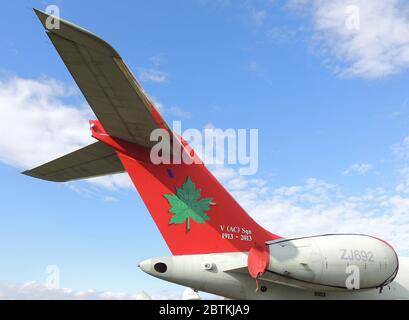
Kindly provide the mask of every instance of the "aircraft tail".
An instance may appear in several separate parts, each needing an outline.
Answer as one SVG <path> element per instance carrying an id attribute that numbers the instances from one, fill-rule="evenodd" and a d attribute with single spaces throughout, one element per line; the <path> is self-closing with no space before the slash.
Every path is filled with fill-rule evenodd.
<path id="1" fill-rule="evenodd" d="M 35 168 L 30 170 L 24 171 L 23 174 L 45 180 L 57 182 L 64 182 L 95 177 L 124 172 L 125 170 L 114 149 L 100 142 L 96 142 L 64 156 Z"/>
<path id="2" fill-rule="evenodd" d="M 174 255 L 217 253 L 226 252 L 246 252 L 257 244 L 263 244 L 267 241 L 281 238 L 267 231 L 254 221 L 225 189 L 197 157 L 189 146 L 184 141 L 180 145 L 185 155 L 193 155 L 191 163 L 153 164 L 150 159 L 150 149 L 111 137 L 105 132 L 100 123 L 94 121 L 92 127 L 92 132 L 94 137 L 116 149 L 118 156 L 144 202 L 169 248 Z M 172 139 L 178 139 L 174 135 Z"/>
<path id="3" fill-rule="evenodd" d="M 182 141 L 173 134 L 118 53 L 106 42 L 90 32 L 61 19 L 36 10 L 38 16 L 54 46 L 98 119 L 98 121 L 91 121 L 92 134 L 99 142 L 25 173 L 38 178 L 55 181 L 65 181 L 127 171 L 171 251 L 175 255 L 248 251 L 254 246 L 279 237 L 265 230 L 248 215 L 207 169 L 203 163 L 195 161 L 191 164 L 153 164 L 150 158 L 150 151 L 157 143 L 150 139 L 152 131 L 158 129 L 168 133 L 173 144 L 180 143 L 186 154 L 196 157 Z M 49 19 L 59 23 L 59 28 L 47 28 Z"/>
<path id="4" fill-rule="evenodd" d="M 152 164 L 150 156 L 150 149 L 109 135 L 98 121 L 91 121 L 92 136 L 100 141 L 31 170 L 25 171 L 24 174 L 45 180 L 61 182 L 88 178 L 126 171 L 129 175 L 150 213 L 170 250 L 175 255 L 217 253 L 226 252 L 246 252 L 256 245 L 280 238 L 264 229 L 251 218 L 202 163 L 196 158 L 192 159 L 193 164 Z M 185 144 L 182 151 L 192 153 Z"/>

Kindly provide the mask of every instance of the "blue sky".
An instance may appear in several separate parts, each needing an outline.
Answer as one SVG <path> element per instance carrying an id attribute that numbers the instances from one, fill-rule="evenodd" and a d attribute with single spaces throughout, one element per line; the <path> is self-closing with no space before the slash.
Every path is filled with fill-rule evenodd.
<path id="1" fill-rule="evenodd" d="M 145 89 L 161 106 L 167 121 L 182 120 L 184 127 L 201 129 L 210 124 L 223 129 L 234 128 L 259 128 L 259 173 L 252 177 L 238 177 L 235 168 L 222 168 L 225 185 L 257 220 L 283 236 L 348 231 L 371 233 L 386 238 L 404 254 L 408 254 L 409 160 L 409 97 L 407 87 L 409 76 L 409 16 L 405 16 L 403 1 L 349 1 L 361 9 L 361 29 L 349 32 L 344 26 L 346 1 L 337 0 L 330 5 L 324 1 L 206 1 L 57 1 L 53 2 L 35 1 L 16 1 L 3 3 L 0 30 L 2 46 L 0 53 L 0 116 L 1 123 L 0 164 L 2 203 L 0 211 L 0 283 L 44 282 L 46 265 L 58 265 L 61 273 L 61 286 L 73 289 L 137 293 L 143 290 L 154 295 L 180 294 L 183 289 L 149 277 L 136 267 L 138 262 L 151 257 L 170 255 L 140 198 L 125 180 L 94 183 L 82 182 L 63 185 L 37 180 L 21 175 L 21 171 L 90 141 L 77 119 L 86 119 L 85 102 L 31 9 L 44 9 L 47 3 L 59 5 L 62 17 L 95 33 L 113 45 L 141 81 Z M 13 99 L 27 89 L 29 96 L 21 99 L 46 111 L 44 104 L 77 110 L 74 117 L 64 119 L 82 135 L 72 134 L 64 138 L 65 131 L 49 123 L 55 117 L 44 114 L 44 121 L 28 119 L 30 114 Z M 49 130 L 50 141 L 43 135 L 36 137 L 40 130 Z M 243 181 L 239 189 L 232 181 Z M 373 21 L 382 21 L 373 29 Z M 14 113 L 10 100 L 17 105 Z"/>

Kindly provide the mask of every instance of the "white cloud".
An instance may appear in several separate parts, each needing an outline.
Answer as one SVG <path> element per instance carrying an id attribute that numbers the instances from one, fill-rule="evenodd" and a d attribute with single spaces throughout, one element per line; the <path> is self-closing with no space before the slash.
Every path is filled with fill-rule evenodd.
<path id="1" fill-rule="evenodd" d="M 123 174 L 118 174 L 114 175 L 99 177 L 88 179 L 87 182 L 96 184 L 97 185 L 113 191 L 120 189 L 129 189 L 133 188 L 133 184 L 127 173 L 121 173 Z"/>
<path id="2" fill-rule="evenodd" d="M 407 161 L 409 160 L 409 136 L 408 136 L 404 138 L 404 139 L 401 143 L 395 144 L 392 148 L 392 150 L 397 157 L 399 159 Z"/>
<path id="3" fill-rule="evenodd" d="M 213 170 L 216 175 L 255 219 L 272 231 L 287 237 L 332 232 L 362 232 L 381 237 L 389 241 L 400 250 L 409 250 L 409 205 L 409 170 L 404 169 L 409 166 L 407 162 L 402 171 L 402 180 L 394 190 L 388 191 L 381 189 L 368 190 L 360 194 L 346 195 L 339 186 L 316 179 L 308 179 L 302 184 L 272 188 L 268 186 L 268 181 L 251 177 L 240 176 L 235 169 L 217 166 Z M 78 148 L 90 142 L 87 121 L 90 113 L 84 108 L 78 108 L 65 104 L 61 98 L 72 92 L 62 84 L 50 79 L 30 80 L 14 77 L 0 81 L 0 118 L 3 122 L 0 133 L 4 137 L 11 137 L 0 141 L 0 161 L 21 168 L 26 168 L 44 162 Z M 117 176 L 91 179 L 90 182 L 111 190 L 129 188 L 132 184 L 127 176 Z M 405 138 L 404 142 L 394 147 L 395 153 L 404 161 L 408 161 L 407 153 L 409 138 Z M 73 183 L 67 185 L 84 193 L 81 185 Z M 89 188 L 86 192 L 92 195 L 93 189 Z M 362 166 L 357 166 L 358 172 L 362 171 Z"/>
<path id="4" fill-rule="evenodd" d="M 355 174 L 360 175 L 364 175 L 373 169 L 373 165 L 365 163 L 355 163 L 350 166 L 345 170 L 341 173 L 345 176 L 349 176 Z"/>
<path id="5" fill-rule="evenodd" d="M 67 104 L 63 99 L 79 93 L 78 91 L 60 82 L 49 78 L 27 79 L 14 76 L 0 80 L 0 119 L 3 123 L 0 127 L 0 135 L 4 138 L 0 139 L 0 162 L 13 166 L 21 170 L 30 169 L 78 149 L 95 141 L 90 134 L 88 120 L 95 118 L 88 105 L 78 106 Z M 128 174 L 120 174 L 84 180 L 88 183 L 113 191 L 134 188 Z M 150 97 L 160 112 L 167 113 L 183 118 L 188 118 L 192 115 L 178 107 L 166 108 L 154 97 Z M 73 190 L 85 195 L 97 197 L 101 196 L 97 191 L 83 187 L 76 182 L 66 184 Z"/>
<path id="6" fill-rule="evenodd" d="M 143 82 L 147 82 L 162 83 L 166 81 L 168 77 L 168 74 L 155 68 L 151 68 L 147 69 L 141 68 L 139 73 L 140 79 Z"/>
<path id="7" fill-rule="evenodd" d="M 402 177 L 402 181 L 396 186 L 396 192 L 407 194 L 409 194 L 409 166 L 404 166 L 406 167 L 401 168 L 400 172 Z"/>
<path id="8" fill-rule="evenodd" d="M 163 104 L 154 96 L 152 96 L 148 95 L 145 91 L 145 93 L 148 97 L 151 102 L 159 113 L 163 116 L 165 112 L 165 108 Z"/>
<path id="9" fill-rule="evenodd" d="M 179 107 L 165 107 L 163 103 L 162 103 L 154 96 L 149 96 L 149 98 L 158 111 L 162 116 L 168 115 L 172 115 L 172 116 L 177 118 L 178 119 L 189 119 L 193 116 L 190 112 L 186 111 Z"/>
<path id="10" fill-rule="evenodd" d="M 401 168 L 400 171 L 401 180 L 400 182 L 396 187 L 396 192 L 405 194 L 409 194 L 409 136 L 406 136 L 401 143 L 395 144 L 392 148 L 392 150 L 397 159 L 403 161 L 404 163 Z"/>
<path id="11" fill-rule="evenodd" d="M 72 93 L 61 83 L 51 79 L 32 80 L 14 77 L 4 80 L 0 80 L 0 117 L 2 124 L 0 128 L 0 161 L 21 168 L 33 167 L 61 155 L 72 151 L 94 141 L 90 136 L 88 125 L 90 114 L 84 107 L 80 109 L 63 103 L 60 99 Z"/>
<path id="12" fill-rule="evenodd" d="M 402 0 L 336 0 L 332 1 L 322 0 L 289 0 L 289 7 L 293 9 L 307 8 L 311 15 L 315 32 L 315 38 L 322 47 L 324 54 L 329 54 L 330 63 L 338 74 L 342 76 L 368 78 L 379 78 L 405 71 L 409 66 L 409 7 L 407 2 Z"/>
<path id="13" fill-rule="evenodd" d="M 250 72 L 255 73 L 259 73 L 259 67 L 257 62 L 255 61 L 249 61 L 246 67 L 246 69 Z"/>
<path id="14" fill-rule="evenodd" d="M 181 294 L 170 292 L 166 290 L 152 294 L 148 294 L 144 291 L 137 294 L 133 294 L 107 291 L 97 291 L 93 289 L 83 290 L 77 290 L 66 288 L 55 288 L 39 282 L 33 281 L 21 284 L 0 283 L 0 300 L 198 300 L 202 299 L 211 300 L 219 300 L 221 297 L 211 294 L 203 293 L 198 294 L 189 288 L 185 288 Z"/>
<path id="15" fill-rule="evenodd" d="M 260 10 L 255 8 L 251 8 L 250 13 L 253 20 L 256 24 L 260 26 L 263 25 L 264 22 L 267 16 L 267 11 L 262 9 Z"/>
<path id="16" fill-rule="evenodd" d="M 295 237 L 329 233 L 363 233 L 379 237 L 389 242 L 401 253 L 407 254 L 409 249 L 409 197 L 394 190 L 385 190 L 381 188 L 370 189 L 358 194 L 348 195 L 337 185 L 313 178 L 308 179 L 303 183 L 291 186 L 269 187 L 268 181 L 240 176 L 236 170 L 230 168 L 218 167 L 212 171 L 222 182 L 243 207 L 258 222 L 272 232 L 288 238 Z M 240 181 L 240 183 L 231 183 L 234 181 Z"/>
<path id="17" fill-rule="evenodd" d="M 35 80 L 20 78 L 15 76 L 0 80 L 0 119 L 2 123 L 0 127 L 0 162 L 22 169 L 28 169 L 44 163 L 96 141 L 90 135 L 88 120 L 94 118 L 88 106 L 77 107 L 63 102 L 64 98 L 72 95 L 77 91 L 51 78 L 44 78 Z M 91 179 L 86 181 L 109 189 L 130 188 L 132 183 L 126 174 Z"/>
<path id="18" fill-rule="evenodd" d="M 190 119 L 192 115 L 190 112 L 185 111 L 178 107 L 171 107 L 167 110 L 168 112 L 168 113 L 177 118 L 184 119 Z"/>
<path id="19" fill-rule="evenodd" d="M 153 65 L 153 67 L 149 68 L 139 68 L 139 76 L 141 81 L 143 82 L 147 82 L 162 83 L 166 82 L 168 78 L 168 74 L 167 73 L 160 70 L 160 66 L 163 59 L 159 56 L 154 56 L 150 58 L 150 60 Z"/>
<path id="20" fill-rule="evenodd" d="M 170 294 L 166 295 L 160 294 L 151 296 L 144 292 L 137 294 L 132 294 L 113 292 L 108 291 L 104 292 L 96 291 L 92 289 L 86 290 L 76 290 L 65 288 L 51 288 L 39 282 L 32 281 L 22 284 L 10 284 L 0 283 L 0 300 L 70 300 L 148 300 L 152 299 L 159 300 L 181 299 L 178 295 Z"/>

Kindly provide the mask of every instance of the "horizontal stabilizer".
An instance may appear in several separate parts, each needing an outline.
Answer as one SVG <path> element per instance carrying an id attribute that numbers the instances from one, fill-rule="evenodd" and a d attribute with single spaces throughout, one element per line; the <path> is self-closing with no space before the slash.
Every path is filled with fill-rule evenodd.
<path id="1" fill-rule="evenodd" d="M 61 157 L 31 170 L 27 170 L 22 174 L 45 180 L 60 182 L 64 182 L 74 180 L 90 178 L 100 176 L 124 172 L 124 168 L 117 155 L 114 149 L 107 146 L 100 142 L 96 142 L 83 148 Z"/>
<path id="2" fill-rule="evenodd" d="M 118 54 L 108 43 L 87 31 L 70 23 L 37 10 L 34 10 L 44 26 L 51 41 L 60 55 L 64 63 L 70 72 L 96 116 L 109 135 L 145 147 L 151 147 L 156 144 L 150 140 L 151 131 L 160 128 L 170 130 L 141 87 L 129 69 Z M 47 29 L 47 21 L 52 18 L 59 22 L 59 28 Z"/>
<path id="3" fill-rule="evenodd" d="M 36 10 L 37 15 L 44 27 L 48 36 L 95 114 L 98 121 L 90 120 L 92 136 L 101 142 L 87 147 L 25 173 L 38 178 L 54 181 L 66 181 L 87 178 L 120 172 L 126 170 L 152 216 L 173 255 L 187 255 L 234 252 L 238 253 L 247 252 L 256 244 L 262 244 L 280 237 L 267 231 L 252 219 L 203 164 L 196 153 L 177 134 L 173 133 L 120 56 L 108 43 L 90 32 L 61 19 Z M 171 142 L 171 150 L 180 150 L 183 161 L 178 161 L 178 154 L 174 154 L 173 161 L 167 161 L 162 152 L 162 162 L 158 164 L 151 156 L 152 153 L 164 147 L 166 142 Z M 169 139 L 164 138 L 159 142 L 152 133 L 168 134 Z M 248 266 L 229 266 L 229 269 Z"/>

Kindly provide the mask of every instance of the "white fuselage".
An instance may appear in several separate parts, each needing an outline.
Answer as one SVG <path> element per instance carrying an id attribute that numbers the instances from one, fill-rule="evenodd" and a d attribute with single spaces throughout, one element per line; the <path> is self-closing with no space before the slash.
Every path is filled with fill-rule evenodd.
<path id="1" fill-rule="evenodd" d="M 232 299 L 255 299 L 264 300 L 295 299 L 363 299 L 367 300 L 378 299 L 409 299 L 409 258 L 400 257 L 400 268 L 395 280 L 383 288 L 382 292 L 378 289 L 370 289 L 343 291 L 318 291 L 299 288 L 267 281 L 259 280 L 259 287 L 264 286 L 267 291 L 256 290 L 256 282 L 248 274 L 244 272 L 247 261 L 247 253 L 225 253 L 221 254 L 215 254 L 184 256 L 177 256 L 147 260 L 141 263 L 140 267 L 144 272 L 161 279 L 198 290 Z M 158 262 L 165 262 L 169 269 L 163 274 L 156 272 L 153 266 Z M 212 264 L 213 270 L 206 270 L 207 264 Z M 227 273 L 221 270 L 234 270 Z"/>
<path id="2" fill-rule="evenodd" d="M 248 252 L 207 254 L 174 256 L 147 260 L 141 263 L 140 267 L 144 272 L 161 279 L 198 290 L 233 299 L 252 299 L 267 300 L 290 299 L 363 299 L 367 300 L 378 299 L 409 299 L 409 258 L 399 257 L 399 270 L 397 266 L 397 257 L 394 252 L 389 250 L 389 245 L 375 238 L 359 235 L 335 235 L 331 236 L 321 236 L 281 241 L 270 243 L 270 259 L 269 270 L 256 281 L 248 273 Z M 344 268 L 356 264 L 362 272 L 361 278 L 357 279 L 364 285 L 360 289 L 341 287 L 348 277 L 348 270 Z M 359 261 L 348 255 L 349 248 L 359 248 Z M 395 279 L 391 282 L 384 282 L 391 274 Z M 362 261 L 361 250 L 365 251 L 365 262 Z M 374 255 L 367 256 L 367 252 L 374 253 Z M 392 272 L 398 270 L 397 274 Z"/>

